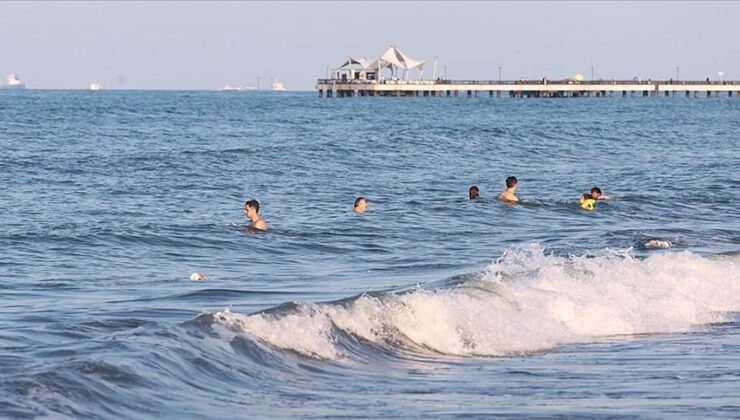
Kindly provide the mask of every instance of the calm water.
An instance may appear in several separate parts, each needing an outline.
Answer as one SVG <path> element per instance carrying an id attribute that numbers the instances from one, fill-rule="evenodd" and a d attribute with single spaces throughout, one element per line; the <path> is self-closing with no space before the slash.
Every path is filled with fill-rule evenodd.
<path id="1" fill-rule="evenodd" d="M 369 416 L 494 416 L 738 417 L 740 408 L 740 100 L 736 98 L 598 98 L 566 99 L 368 98 L 318 99 L 314 93 L 130 92 L 0 92 L 0 300 L 0 417 L 188 418 Z M 271 231 L 254 234 L 244 230 L 243 202 L 257 198 Z M 518 177 L 521 205 L 507 206 L 493 200 L 510 174 Z M 577 198 L 596 184 L 613 199 L 588 212 L 578 209 Z M 359 216 L 350 211 L 355 196 L 369 198 L 369 212 Z M 671 241 L 672 249 L 646 250 L 643 242 L 655 238 Z M 466 189 L 476 183 L 483 198 L 468 202 Z M 203 283 L 188 280 L 196 270 L 207 275 Z"/>

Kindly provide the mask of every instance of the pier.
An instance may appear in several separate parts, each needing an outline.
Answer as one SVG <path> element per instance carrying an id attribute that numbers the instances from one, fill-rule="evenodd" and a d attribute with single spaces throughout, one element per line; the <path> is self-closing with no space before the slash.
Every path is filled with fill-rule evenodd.
<path id="1" fill-rule="evenodd" d="M 546 79 L 537 81 L 475 80 L 397 80 L 391 79 L 379 80 L 345 79 L 318 79 L 316 88 L 320 97 L 355 97 L 359 96 L 408 97 L 521 97 L 535 98 L 592 97 L 650 97 L 654 96 L 715 97 L 724 96 L 731 97 L 740 95 L 740 81 L 698 81 L 606 80 L 584 81 L 569 80 L 553 81 Z"/>

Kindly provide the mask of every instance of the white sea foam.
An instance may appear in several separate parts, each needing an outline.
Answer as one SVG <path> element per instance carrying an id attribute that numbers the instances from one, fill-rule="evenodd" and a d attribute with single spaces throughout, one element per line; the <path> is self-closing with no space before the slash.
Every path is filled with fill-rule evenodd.
<path id="1" fill-rule="evenodd" d="M 545 254 L 539 245 L 534 244 L 510 250 L 497 260 L 478 278 L 453 287 L 414 291 L 397 295 L 363 296 L 343 303 L 303 304 L 292 311 L 243 315 L 226 311 L 216 314 L 216 322 L 254 337 L 273 347 L 291 350 L 313 357 L 336 359 L 344 357 L 336 333 L 339 329 L 381 346 L 461 356 L 474 355 L 501 356 L 548 349 L 560 344 L 592 341 L 599 337 L 648 333 L 684 332 L 701 325 L 726 320 L 730 313 L 740 311 L 740 274 L 738 270 L 739 256 L 707 258 L 689 252 L 656 254 L 644 259 L 635 258 L 629 253 L 605 252 L 599 256 L 558 257 Z"/>

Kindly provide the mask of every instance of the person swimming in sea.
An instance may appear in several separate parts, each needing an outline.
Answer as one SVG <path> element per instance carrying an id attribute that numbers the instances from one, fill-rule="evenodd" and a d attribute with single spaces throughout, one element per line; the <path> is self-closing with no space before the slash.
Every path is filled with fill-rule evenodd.
<path id="1" fill-rule="evenodd" d="M 581 208 L 587 210 L 594 210 L 595 202 L 596 204 L 596 199 L 589 193 L 584 193 L 580 199 L 580 203 L 579 203 Z"/>
<path id="2" fill-rule="evenodd" d="M 518 197 L 515 194 L 518 187 L 518 182 L 517 178 L 513 176 L 506 177 L 506 185 L 507 189 L 499 194 L 497 197 L 500 200 L 510 203 L 515 203 L 519 201 Z"/>
<path id="3" fill-rule="evenodd" d="M 363 213 L 367 210 L 368 200 L 364 197 L 359 197 L 355 200 L 353 210 L 356 213 Z"/>
<path id="4" fill-rule="evenodd" d="M 611 197 L 602 194 L 602 191 L 597 187 L 593 187 L 590 191 L 590 193 L 591 197 L 595 200 L 607 200 L 611 198 Z"/>
<path id="5" fill-rule="evenodd" d="M 480 190 L 478 186 L 474 185 L 469 188 L 469 199 L 471 200 L 476 199 L 480 197 Z"/>
<path id="6" fill-rule="evenodd" d="M 259 214 L 259 210 L 260 206 L 258 200 L 250 200 L 245 202 L 244 209 L 245 214 L 248 220 L 250 221 L 248 225 L 248 229 L 253 230 L 266 231 L 268 227 L 267 223 L 261 218 Z"/>

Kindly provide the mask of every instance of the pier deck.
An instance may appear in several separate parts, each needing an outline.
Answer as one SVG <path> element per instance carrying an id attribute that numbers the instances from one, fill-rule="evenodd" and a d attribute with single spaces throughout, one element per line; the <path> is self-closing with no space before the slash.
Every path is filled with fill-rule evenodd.
<path id="1" fill-rule="evenodd" d="M 320 97 L 385 96 L 405 96 L 410 97 L 429 96 L 436 97 L 440 96 L 451 97 L 463 96 L 480 97 L 481 92 L 488 93 L 489 97 L 509 96 L 514 97 L 546 97 L 631 96 L 675 96 L 682 93 L 685 97 L 693 96 L 718 96 L 723 93 L 731 97 L 740 95 L 740 81 L 641 81 L 631 80 L 627 81 L 609 80 L 585 81 L 504 81 L 482 80 L 419 80 L 415 81 L 391 80 L 372 81 L 362 80 L 318 79 L 316 87 Z"/>

